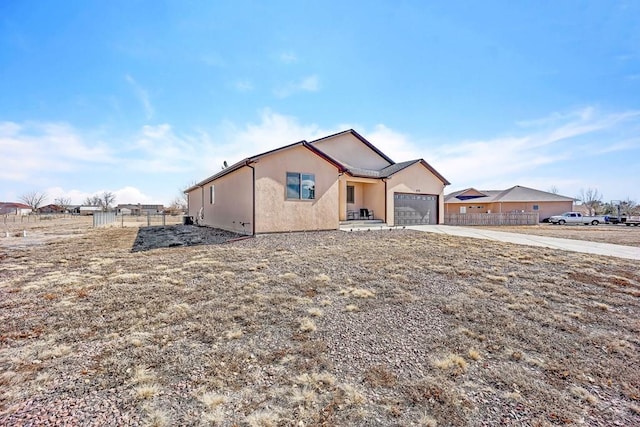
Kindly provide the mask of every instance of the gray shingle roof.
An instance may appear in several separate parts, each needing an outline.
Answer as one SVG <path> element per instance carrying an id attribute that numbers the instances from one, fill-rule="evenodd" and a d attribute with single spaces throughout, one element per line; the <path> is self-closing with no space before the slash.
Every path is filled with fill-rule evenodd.
<path id="1" fill-rule="evenodd" d="M 349 168 L 348 171 L 351 175 L 359 177 L 382 178 L 386 178 L 412 165 L 421 161 L 421 158 L 416 160 L 407 161 L 394 164 L 391 165 L 379 170 L 375 170 L 358 168 Z"/>
<path id="2" fill-rule="evenodd" d="M 450 203 L 468 203 L 470 199 L 476 202 L 483 202 L 487 203 L 494 202 L 540 202 L 563 201 L 572 201 L 576 199 L 564 196 L 517 185 L 505 190 L 497 190 L 481 191 L 475 190 L 486 196 L 463 200 L 456 197 L 470 190 L 474 190 L 471 188 L 452 193 L 445 196 L 445 202 Z"/>

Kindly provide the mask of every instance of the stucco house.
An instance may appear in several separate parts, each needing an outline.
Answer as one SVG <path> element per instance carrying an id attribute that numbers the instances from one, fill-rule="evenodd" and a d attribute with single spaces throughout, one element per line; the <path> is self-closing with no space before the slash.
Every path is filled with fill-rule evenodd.
<path id="1" fill-rule="evenodd" d="M 342 221 L 355 220 L 380 220 L 390 225 L 434 224 L 444 222 L 444 187 L 450 183 L 424 160 L 419 159 L 396 163 L 352 129 L 309 142 L 304 140 L 244 159 L 185 190 L 188 197 L 188 215 L 193 216 L 200 224 L 250 234 L 293 231 L 338 229 Z"/>
<path id="2" fill-rule="evenodd" d="M 32 213 L 32 208 L 24 203 L 10 202 L 0 202 L 0 215 L 27 215 Z"/>
<path id="3" fill-rule="evenodd" d="M 557 215 L 571 210 L 575 199 L 573 198 L 517 185 L 505 190 L 478 191 L 472 187 L 445 195 L 445 213 L 499 213 L 522 212 L 537 212 L 541 221 L 553 215 Z"/>

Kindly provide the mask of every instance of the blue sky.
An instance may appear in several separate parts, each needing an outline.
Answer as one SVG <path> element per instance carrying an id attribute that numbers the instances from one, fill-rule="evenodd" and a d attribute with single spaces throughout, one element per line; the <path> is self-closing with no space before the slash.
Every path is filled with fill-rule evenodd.
<path id="1" fill-rule="evenodd" d="M 640 201 L 640 1 L 350 1 L 46 1 L 29 2 L 9 0 L 0 2 L 0 201 L 13 201 L 29 190 L 46 191 L 51 201 L 63 195 L 78 203 L 96 192 L 113 191 L 119 203 L 169 203 L 181 189 L 218 171 L 225 160 L 230 164 L 245 157 L 303 139 L 310 140 L 353 127 L 396 161 L 424 158 L 452 183 L 445 192 L 471 187 L 487 190 L 523 185 L 575 197 L 582 189 L 597 188 L 605 201 L 629 198 Z"/>

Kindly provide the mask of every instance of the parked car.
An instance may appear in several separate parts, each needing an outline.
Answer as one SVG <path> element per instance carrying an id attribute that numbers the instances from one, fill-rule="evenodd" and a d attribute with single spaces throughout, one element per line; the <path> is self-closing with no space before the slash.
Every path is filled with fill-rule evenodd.
<path id="1" fill-rule="evenodd" d="M 561 215 L 551 216 L 548 221 L 553 224 L 563 225 L 566 224 L 572 224 L 597 225 L 601 223 L 607 223 L 607 217 L 603 216 L 584 216 L 579 212 L 566 212 Z"/>

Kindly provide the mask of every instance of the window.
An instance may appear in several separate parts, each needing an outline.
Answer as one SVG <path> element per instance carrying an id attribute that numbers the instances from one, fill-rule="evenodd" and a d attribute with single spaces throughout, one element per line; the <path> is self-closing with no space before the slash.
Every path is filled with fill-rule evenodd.
<path id="1" fill-rule="evenodd" d="M 533 209 L 534 211 L 538 211 L 539 209 L 539 205 L 533 205 Z"/>
<path id="2" fill-rule="evenodd" d="M 210 204 L 214 204 L 215 198 L 215 192 L 214 185 L 211 185 L 210 190 L 210 195 L 209 193 L 210 199 Z"/>
<path id="3" fill-rule="evenodd" d="M 315 174 L 295 173 L 287 172 L 286 177 L 286 195 L 287 199 L 301 199 L 306 200 L 315 199 Z"/>
<path id="4" fill-rule="evenodd" d="M 353 204 L 354 202 L 355 204 L 355 190 L 354 186 L 349 186 L 349 185 L 345 188 L 347 188 L 346 199 L 347 197 L 347 203 Z"/>

